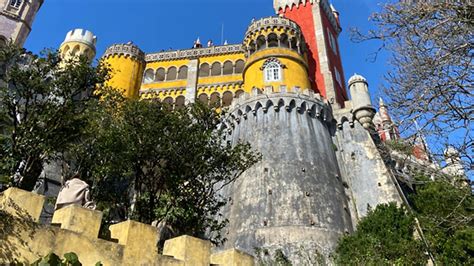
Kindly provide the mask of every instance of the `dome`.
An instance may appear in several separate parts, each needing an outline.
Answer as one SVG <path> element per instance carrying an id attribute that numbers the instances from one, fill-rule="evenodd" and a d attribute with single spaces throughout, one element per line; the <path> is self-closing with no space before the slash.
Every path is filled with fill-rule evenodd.
<path id="1" fill-rule="evenodd" d="M 360 82 L 367 83 L 367 80 L 363 76 L 356 74 L 355 74 L 349 79 L 348 84 L 349 82 L 349 86 L 354 83 Z"/>

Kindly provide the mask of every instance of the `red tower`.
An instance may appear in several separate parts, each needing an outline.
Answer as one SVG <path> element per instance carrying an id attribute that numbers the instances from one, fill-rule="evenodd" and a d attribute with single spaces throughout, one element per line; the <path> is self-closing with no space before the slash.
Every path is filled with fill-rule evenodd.
<path id="1" fill-rule="evenodd" d="M 314 90 L 319 93 L 333 104 L 333 106 L 344 107 L 344 102 L 348 100 L 346 89 L 344 76 L 338 42 L 338 37 L 341 30 L 339 22 L 339 16 L 336 10 L 329 4 L 328 0 L 274 0 L 274 6 L 275 10 L 279 15 L 294 21 L 301 27 L 304 37 L 307 43 L 308 51 L 309 77 Z"/>

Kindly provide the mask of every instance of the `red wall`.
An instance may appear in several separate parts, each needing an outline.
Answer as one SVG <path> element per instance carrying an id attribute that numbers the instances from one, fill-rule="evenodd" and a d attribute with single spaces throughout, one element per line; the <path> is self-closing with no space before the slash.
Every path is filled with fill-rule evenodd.
<path id="1" fill-rule="evenodd" d="M 308 46 L 308 53 L 309 77 L 314 90 L 326 98 L 326 89 L 324 79 L 319 67 L 318 47 L 317 46 L 315 25 L 314 22 L 314 15 L 312 10 L 313 6 L 307 2 L 306 5 L 300 4 L 298 8 L 294 4 L 292 9 L 288 7 L 284 10 L 280 10 L 280 14 L 284 14 L 285 17 L 294 21 L 301 27 L 305 40 Z M 324 37 L 328 53 L 329 65 L 330 72 L 333 72 L 335 66 L 341 75 L 342 86 L 339 85 L 334 75 L 333 76 L 334 83 L 336 87 L 336 101 L 343 107 L 345 102 L 348 98 L 345 86 L 345 79 L 338 46 L 336 30 L 331 25 L 323 10 L 321 8 L 320 12 L 322 15 L 322 24 L 324 28 Z M 336 42 L 338 53 L 334 54 L 329 44 L 327 33 L 328 28 L 336 39 Z"/>
<path id="2" fill-rule="evenodd" d="M 301 27 L 305 40 L 308 46 L 308 55 L 309 76 L 311 84 L 314 90 L 319 93 L 323 96 L 326 97 L 325 85 L 323 76 L 319 68 L 318 50 L 316 41 L 314 19 L 313 21 L 312 5 L 308 3 L 305 7 L 302 3 L 298 8 L 294 5 L 292 9 L 288 7 L 284 10 L 280 10 L 280 13 L 283 13 L 285 17 L 294 21 Z"/>

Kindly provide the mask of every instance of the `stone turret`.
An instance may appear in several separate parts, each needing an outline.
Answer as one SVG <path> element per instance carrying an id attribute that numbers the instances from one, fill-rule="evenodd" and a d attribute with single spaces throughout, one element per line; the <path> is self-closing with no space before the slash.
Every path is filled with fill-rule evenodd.
<path id="1" fill-rule="evenodd" d="M 96 54 L 96 49 L 97 37 L 91 32 L 87 30 L 81 29 L 75 29 L 68 32 L 63 43 L 61 44 L 60 49 L 60 54 L 63 59 L 68 60 L 79 57 L 80 56 L 84 56 L 91 62 L 94 58 Z"/>
<path id="2" fill-rule="evenodd" d="M 375 115 L 376 111 L 371 102 L 370 95 L 368 89 L 368 84 L 366 79 L 362 76 L 355 74 L 349 79 L 349 85 L 350 91 L 352 98 L 352 111 L 357 121 L 362 124 L 363 128 L 369 129 L 373 128 L 373 124 L 372 120 Z"/>
<path id="3" fill-rule="evenodd" d="M 138 98 L 145 67 L 145 54 L 140 48 L 131 42 L 124 44 L 116 44 L 109 47 L 101 58 L 102 62 L 108 64 L 111 69 L 112 74 L 112 78 L 107 81 L 107 85 L 117 89 L 123 93 L 125 97 L 132 98 Z"/>

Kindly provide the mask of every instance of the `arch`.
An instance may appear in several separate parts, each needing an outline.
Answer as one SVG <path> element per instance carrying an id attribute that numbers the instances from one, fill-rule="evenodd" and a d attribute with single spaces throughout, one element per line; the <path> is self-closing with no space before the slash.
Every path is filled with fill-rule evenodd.
<path id="1" fill-rule="evenodd" d="M 225 107 L 230 106 L 232 102 L 233 98 L 233 96 L 232 92 L 228 91 L 227 91 L 223 93 L 222 100 L 222 106 Z"/>
<path id="2" fill-rule="evenodd" d="M 166 70 L 163 68 L 161 67 L 157 69 L 155 76 L 155 81 L 164 81 L 166 77 Z"/>
<path id="3" fill-rule="evenodd" d="M 185 97 L 181 95 L 182 96 L 178 96 L 175 100 L 175 109 L 183 109 L 185 106 Z"/>
<path id="4" fill-rule="evenodd" d="M 72 56 L 74 56 L 78 54 L 80 50 L 80 46 L 78 45 L 76 45 L 73 49 L 71 53 Z"/>
<path id="5" fill-rule="evenodd" d="M 179 68 L 178 75 L 178 79 L 187 79 L 188 75 L 188 67 L 186 66 L 182 66 Z"/>
<path id="6" fill-rule="evenodd" d="M 236 91 L 234 96 L 235 98 L 239 98 L 240 96 L 244 94 L 244 91 L 241 89 L 240 89 Z"/>
<path id="7" fill-rule="evenodd" d="M 177 76 L 177 68 L 173 66 L 169 68 L 167 72 L 166 79 L 168 81 L 176 80 Z"/>
<path id="8" fill-rule="evenodd" d="M 249 43 L 248 50 L 249 51 L 250 55 L 254 53 L 255 53 L 256 49 L 256 45 L 254 41 L 253 40 Z"/>
<path id="9" fill-rule="evenodd" d="M 212 64 L 211 71 L 211 76 L 217 76 L 221 75 L 222 71 L 221 63 L 219 62 L 215 62 Z"/>
<path id="10" fill-rule="evenodd" d="M 257 51 L 263 49 L 267 48 L 266 47 L 266 40 L 264 36 L 262 35 L 261 35 L 257 38 L 256 45 L 256 49 Z"/>
<path id="11" fill-rule="evenodd" d="M 152 83 L 155 79 L 155 74 L 153 69 L 147 69 L 144 74 L 144 83 Z"/>
<path id="12" fill-rule="evenodd" d="M 288 35 L 284 34 L 283 33 L 280 37 L 280 47 L 287 48 L 289 48 L 289 40 Z"/>
<path id="13" fill-rule="evenodd" d="M 70 47 L 69 45 L 65 45 L 64 49 L 63 50 L 62 55 L 64 56 L 68 55 L 68 52 L 69 54 L 71 48 Z M 0 43 L 1 41 L 3 36 L 0 36 Z"/>
<path id="14" fill-rule="evenodd" d="M 234 73 L 233 69 L 234 67 L 232 62 L 230 61 L 226 61 L 223 66 L 223 75 L 230 75 Z"/>
<path id="15" fill-rule="evenodd" d="M 290 41 L 291 49 L 297 51 L 298 51 L 298 43 L 296 38 L 294 36 L 293 39 L 292 37 Z"/>
<path id="16" fill-rule="evenodd" d="M 266 112 L 274 105 L 272 100 L 267 100 L 267 101 L 264 108 L 265 112 Z"/>
<path id="17" fill-rule="evenodd" d="M 204 63 L 200 65 L 199 72 L 199 77 L 208 77 L 210 74 L 210 67 L 208 63 Z"/>
<path id="18" fill-rule="evenodd" d="M 244 60 L 238 59 L 240 60 L 237 60 L 235 64 L 235 68 L 234 73 L 237 74 L 243 73 L 244 68 L 245 64 Z"/>
<path id="19" fill-rule="evenodd" d="M 173 109 L 173 105 L 174 101 L 172 97 L 165 97 L 167 98 L 163 99 L 162 103 L 164 108 L 168 110 L 172 110 Z"/>
<path id="20" fill-rule="evenodd" d="M 198 96 L 198 100 L 202 103 L 206 105 L 208 104 L 208 95 L 204 93 L 203 93 Z"/>
<path id="21" fill-rule="evenodd" d="M 277 47 L 279 46 L 278 37 L 275 33 L 270 33 L 267 38 L 268 42 L 268 46 L 269 48 L 273 47 Z"/>
<path id="22" fill-rule="evenodd" d="M 220 98 L 220 94 L 217 92 L 215 92 L 211 94 L 210 99 L 210 106 L 213 107 L 220 107 L 221 105 Z"/>

